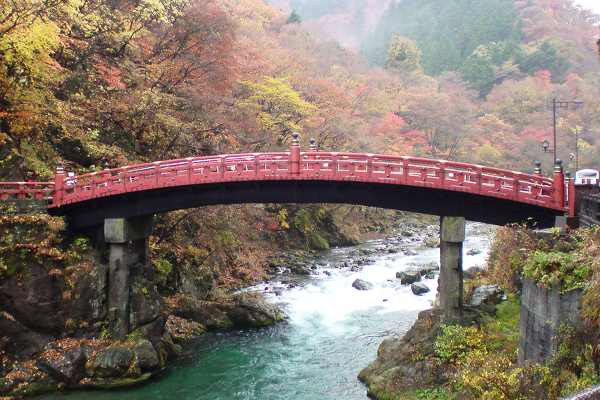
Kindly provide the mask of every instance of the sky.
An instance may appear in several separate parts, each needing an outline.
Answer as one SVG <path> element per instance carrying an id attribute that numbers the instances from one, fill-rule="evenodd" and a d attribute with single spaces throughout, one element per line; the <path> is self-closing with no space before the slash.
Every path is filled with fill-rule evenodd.
<path id="1" fill-rule="evenodd" d="M 574 5 L 575 4 L 579 4 L 585 8 L 591 9 L 597 13 L 600 14 L 600 0 L 573 0 Z"/>

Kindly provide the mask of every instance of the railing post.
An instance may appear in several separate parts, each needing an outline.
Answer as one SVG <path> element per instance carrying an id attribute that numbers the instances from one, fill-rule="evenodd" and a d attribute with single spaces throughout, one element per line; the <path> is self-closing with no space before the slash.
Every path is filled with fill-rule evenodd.
<path id="1" fill-rule="evenodd" d="M 576 195 L 575 180 L 570 178 L 570 173 L 567 172 L 565 175 L 565 183 L 567 190 L 567 203 L 569 210 L 569 217 L 577 217 L 577 203 Z"/>
<path id="2" fill-rule="evenodd" d="M 55 175 L 55 180 L 53 196 L 53 206 L 60 206 L 60 202 L 62 199 L 62 192 L 64 184 L 64 170 L 62 161 L 58 161 L 56 170 Z"/>
<path id="3" fill-rule="evenodd" d="M 290 148 L 289 165 L 289 174 L 294 175 L 300 175 L 300 147 L 298 137 L 298 133 L 295 132 L 292 134 L 293 138 Z"/>
<path id="4" fill-rule="evenodd" d="M 441 160 L 439 160 L 438 163 L 439 174 L 440 184 L 442 188 L 445 188 L 445 180 L 446 176 L 445 167 L 445 161 Z"/>
<path id="5" fill-rule="evenodd" d="M 513 175 L 512 187 L 513 195 L 515 200 L 518 199 L 519 195 L 519 188 L 521 176 L 521 174 L 517 172 Z"/>
<path id="6" fill-rule="evenodd" d="M 559 207 L 564 208 L 565 202 L 565 188 L 564 175 L 563 171 L 562 162 L 560 159 L 556 159 L 554 168 L 553 183 L 553 200 Z"/>

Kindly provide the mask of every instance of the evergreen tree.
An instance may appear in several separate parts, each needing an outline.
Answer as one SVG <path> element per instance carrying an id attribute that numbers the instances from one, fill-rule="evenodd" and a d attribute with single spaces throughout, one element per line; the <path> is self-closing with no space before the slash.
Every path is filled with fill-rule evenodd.
<path id="1" fill-rule="evenodd" d="M 294 9 L 286 21 L 286 24 L 296 23 L 300 24 L 302 22 L 302 18 Z"/>

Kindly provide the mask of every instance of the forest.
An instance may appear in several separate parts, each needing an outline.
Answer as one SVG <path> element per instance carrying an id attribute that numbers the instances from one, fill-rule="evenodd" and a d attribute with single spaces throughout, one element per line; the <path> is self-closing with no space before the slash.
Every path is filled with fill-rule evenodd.
<path id="1" fill-rule="evenodd" d="M 321 150 L 362 151 L 452 159 L 531 172 L 536 159 L 549 171 L 553 156 L 543 152 L 540 142 L 553 139 L 552 99 L 570 101 L 577 98 L 585 103 L 557 111 L 558 155 L 572 171 L 575 160 L 566 161 L 577 150 L 580 166 L 598 167 L 598 63 L 596 43 L 599 17 L 563 1 L 478 1 L 473 8 L 470 1 L 405 1 L 389 5 L 359 51 L 346 47 L 316 26 L 255 0 L 221 1 L 202 0 L 178 1 L 45 1 L 29 0 L 20 2 L 4 2 L 0 14 L 0 104 L 0 175 L 6 180 L 50 179 L 57 159 L 63 160 L 69 170 L 82 171 L 106 162 L 114 166 L 143 161 L 239 151 L 280 150 L 286 146 L 293 131 L 315 138 Z M 315 3 L 333 12 L 342 6 L 323 1 Z M 484 17 L 490 8 L 499 19 Z M 353 22 L 360 23 L 360 15 L 353 15 Z M 360 9 L 364 2 L 350 7 Z"/>

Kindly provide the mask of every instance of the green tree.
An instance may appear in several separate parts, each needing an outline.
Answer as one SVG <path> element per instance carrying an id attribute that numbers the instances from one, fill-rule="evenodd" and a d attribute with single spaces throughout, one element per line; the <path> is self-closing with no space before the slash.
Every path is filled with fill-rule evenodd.
<path id="1" fill-rule="evenodd" d="M 385 68 L 394 68 L 408 70 L 421 70 L 422 68 L 420 63 L 422 54 L 422 52 L 414 41 L 405 37 L 395 35 L 392 39 L 387 55 Z"/>
<path id="2" fill-rule="evenodd" d="M 292 10 L 291 14 L 289 16 L 286 21 L 286 24 L 296 23 L 299 24 L 302 22 L 302 17 L 295 11 L 297 10 Z"/>
<path id="3" fill-rule="evenodd" d="M 522 54 L 517 60 L 520 65 L 520 70 L 525 73 L 532 75 L 541 70 L 547 70 L 551 72 L 554 81 L 562 80 L 565 76 L 570 64 L 567 60 L 566 57 L 561 54 L 558 47 L 550 40 L 545 40 L 534 52 L 527 54 Z"/>
<path id="4" fill-rule="evenodd" d="M 299 92 L 295 91 L 288 79 L 284 77 L 278 78 L 265 76 L 258 82 L 245 81 L 241 82 L 247 91 L 247 97 L 240 102 L 240 106 L 248 113 L 253 114 L 259 122 L 262 129 L 266 132 L 277 135 L 279 143 L 282 143 L 286 136 L 295 131 L 302 130 L 300 122 L 308 116 L 316 107 L 309 102 L 303 99 Z"/>

